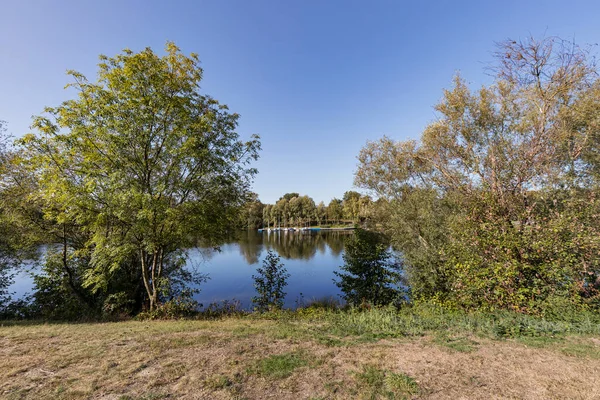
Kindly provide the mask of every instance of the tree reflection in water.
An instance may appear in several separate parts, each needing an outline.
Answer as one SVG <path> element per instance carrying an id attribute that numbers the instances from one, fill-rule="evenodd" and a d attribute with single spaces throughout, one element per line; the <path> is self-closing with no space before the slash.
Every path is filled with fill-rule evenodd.
<path id="1" fill-rule="evenodd" d="M 234 240 L 239 246 L 240 254 L 244 257 L 248 264 L 254 264 L 259 262 L 261 254 L 264 250 L 275 250 L 283 259 L 311 260 L 318 252 L 323 255 L 327 252 L 328 247 L 332 255 L 336 257 L 340 255 L 344 247 L 344 238 L 352 235 L 352 231 L 308 231 L 302 232 L 298 231 L 292 232 L 283 231 L 275 232 L 259 232 L 252 230 L 240 232 Z"/>

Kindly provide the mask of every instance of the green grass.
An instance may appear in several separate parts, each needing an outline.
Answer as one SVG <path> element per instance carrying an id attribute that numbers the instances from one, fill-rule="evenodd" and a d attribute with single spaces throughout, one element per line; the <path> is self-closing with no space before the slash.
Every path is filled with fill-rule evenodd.
<path id="1" fill-rule="evenodd" d="M 289 376 L 298 368 L 305 366 L 309 364 L 308 360 L 304 354 L 293 352 L 277 355 L 272 355 L 258 361 L 255 366 L 250 368 L 248 372 L 261 376 L 274 379 L 282 379 Z"/>
<path id="2" fill-rule="evenodd" d="M 574 342 L 569 342 L 562 346 L 559 346 L 561 352 L 566 355 L 576 357 L 588 358 L 595 359 L 600 359 L 600 348 L 590 343 Z"/>
<path id="3" fill-rule="evenodd" d="M 464 336 L 450 336 L 443 332 L 436 335 L 433 341 L 437 344 L 441 346 L 449 349 L 453 351 L 462 352 L 466 353 L 471 352 L 477 349 L 478 342 Z"/>
<path id="4" fill-rule="evenodd" d="M 392 337 L 417 336 L 439 332 L 453 336 L 477 335 L 495 339 L 533 337 L 554 337 L 568 335 L 600 335 L 600 316 L 592 313 L 581 313 L 579 320 L 569 321 L 549 320 L 533 316 L 502 311 L 494 313 L 450 311 L 443 308 L 427 305 L 404 308 L 398 311 L 391 307 L 370 309 L 365 311 L 357 309 L 342 310 L 310 309 L 299 310 L 294 313 L 281 314 L 278 318 L 284 321 L 299 319 L 320 322 L 320 332 L 339 337 L 356 336 L 375 339 Z"/>
<path id="5" fill-rule="evenodd" d="M 374 399 L 384 398 L 389 399 L 405 399 L 411 396 L 419 393 L 419 387 L 416 381 L 408 375 L 401 373 L 396 373 L 389 371 L 380 369 L 371 365 L 363 366 L 362 372 L 356 374 L 359 388 L 359 393 L 361 393 L 363 398 Z"/>

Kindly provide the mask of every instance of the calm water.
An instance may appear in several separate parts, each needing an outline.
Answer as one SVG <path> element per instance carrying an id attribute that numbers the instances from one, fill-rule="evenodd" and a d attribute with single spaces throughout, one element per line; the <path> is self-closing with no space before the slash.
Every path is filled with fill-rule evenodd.
<path id="1" fill-rule="evenodd" d="M 200 291 L 194 298 L 205 306 L 211 303 L 234 299 L 239 300 L 244 308 L 251 307 L 251 298 L 255 295 L 252 276 L 265 257 L 268 250 L 273 250 L 279 255 L 289 274 L 285 307 L 295 307 L 298 301 L 332 296 L 337 298 L 340 292 L 333 282 L 335 272 L 343 262 L 342 257 L 344 238 L 352 235 L 352 231 L 291 232 L 260 233 L 256 231 L 239 232 L 236 238 L 221 247 L 221 251 L 217 252 L 206 249 L 195 249 L 189 252 L 189 267 L 200 273 L 208 275 L 209 280 L 199 286 Z M 17 298 L 32 290 L 32 280 L 28 272 L 22 272 L 15 278 L 15 284 L 11 286 L 10 291 L 15 293 Z"/>
<path id="2" fill-rule="evenodd" d="M 194 298 L 205 305 L 210 303 L 234 298 L 242 302 L 242 307 L 250 307 L 251 298 L 255 295 L 252 276 L 265 257 L 268 250 L 273 250 L 279 255 L 289 274 L 285 307 L 295 307 L 298 301 L 332 296 L 337 298 L 340 292 L 333 282 L 334 274 L 343 263 L 342 256 L 345 238 L 353 233 L 346 231 L 314 232 L 307 233 L 291 232 L 260 233 L 255 231 L 242 232 L 234 241 L 221 247 L 221 252 L 212 253 L 206 256 L 206 252 L 199 249 L 190 254 L 191 262 L 198 271 L 209 275 L 210 280 L 200 286 L 201 292 Z"/>

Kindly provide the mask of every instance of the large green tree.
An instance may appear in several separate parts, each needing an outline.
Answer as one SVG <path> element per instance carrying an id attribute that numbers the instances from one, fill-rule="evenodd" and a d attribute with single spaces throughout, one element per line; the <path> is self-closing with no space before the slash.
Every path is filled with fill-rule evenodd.
<path id="1" fill-rule="evenodd" d="M 495 83 L 473 90 L 458 76 L 437 107 L 438 118 L 425 129 L 420 141 L 396 142 L 388 138 L 367 144 L 360 153 L 356 184 L 389 201 L 389 212 L 384 221 L 396 247 L 402 252 L 416 297 L 435 298 L 465 307 L 505 308 L 534 312 L 557 302 L 598 304 L 600 284 L 600 232 L 597 222 L 600 211 L 598 200 L 598 146 L 600 138 L 600 84 L 596 69 L 587 52 L 572 44 L 555 38 L 540 40 L 508 41 L 499 45 L 494 69 Z"/>
<path id="2" fill-rule="evenodd" d="M 73 82 L 67 86 L 76 90 L 77 97 L 45 111 L 45 115 L 35 118 L 33 125 L 36 131 L 22 140 L 32 167 L 39 177 L 39 191 L 33 195 L 45 204 L 45 217 L 57 222 L 82 226 L 90 234 L 84 248 L 89 252 L 90 267 L 84 277 L 86 286 L 94 290 L 104 289 L 110 277 L 131 259 L 138 265 L 150 309 L 156 308 L 161 290 L 169 286 L 169 273 L 182 267 L 178 259 L 181 250 L 201 240 L 215 244 L 235 219 L 235 212 L 243 202 L 255 171 L 249 164 L 258 157 L 260 143 L 255 135 L 247 142 L 241 142 L 236 131 L 239 116 L 200 90 L 202 72 L 197 54 L 185 55 L 172 43 L 167 43 L 163 57 L 148 48 L 138 53 L 126 50 L 114 57 L 101 56 L 97 81 L 91 82 L 78 72 L 70 71 Z"/>

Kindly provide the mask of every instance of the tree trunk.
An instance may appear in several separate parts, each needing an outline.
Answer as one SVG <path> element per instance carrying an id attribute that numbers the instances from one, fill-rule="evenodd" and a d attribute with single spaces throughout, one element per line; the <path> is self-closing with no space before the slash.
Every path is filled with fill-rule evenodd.
<path id="1" fill-rule="evenodd" d="M 163 248 L 161 247 L 153 251 L 150 265 L 147 261 L 148 254 L 144 250 L 140 250 L 143 281 L 148 296 L 150 312 L 151 311 L 155 310 L 158 304 L 158 299 L 159 283 L 162 273 L 164 254 Z"/>
<path id="2" fill-rule="evenodd" d="M 79 300 L 86 304 L 90 309 L 94 309 L 95 305 L 91 298 L 84 293 L 81 289 L 80 285 L 75 282 L 74 276 L 72 271 L 68 264 L 68 246 L 66 224 L 63 224 L 63 236 L 62 257 L 62 261 L 63 269 L 67 275 L 67 281 L 70 288 Z"/>
<path id="3" fill-rule="evenodd" d="M 149 307 L 150 311 L 153 311 L 155 307 L 155 300 L 152 289 L 151 290 L 148 274 L 146 259 L 146 252 L 142 249 L 140 249 L 140 256 L 142 272 L 143 281 L 149 301 Z"/>

